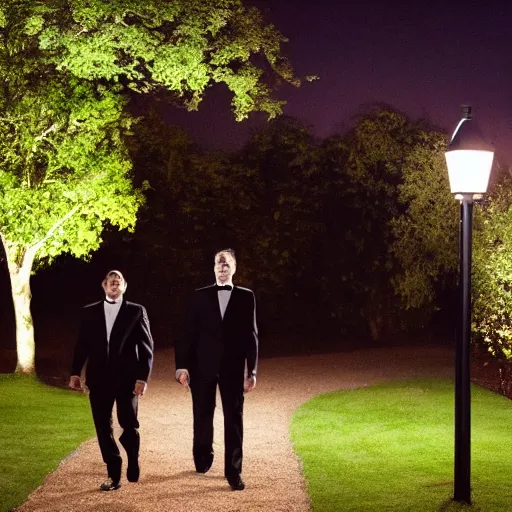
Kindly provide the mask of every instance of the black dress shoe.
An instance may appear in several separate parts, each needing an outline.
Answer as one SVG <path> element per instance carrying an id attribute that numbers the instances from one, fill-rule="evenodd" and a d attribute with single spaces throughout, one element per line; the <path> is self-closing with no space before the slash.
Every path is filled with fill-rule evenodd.
<path id="1" fill-rule="evenodd" d="M 109 478 L 107 480 L 100 485 L 100 490 L 103 491 L 110 491 L 119 489 L 121 485 L 118 480 L 117 483 L 110 478 Z"/>
<path id="2" fill-rule="evenodd" d="M 129 457 L 128 459 L 127 474 L 127 478 L 129 482 L 138 482 L 140 474 L 140 469 L 138 459 L 138 457 Z"/>
<path id="3" fill-rule="evenodd" d="M 201 464 L 196 464 L 196 472 L 199 473 L 204 474 L 208 472 L 210 470 L 212 463 L 207 463 L 200 465 Z"/>
<path id="4" fill-rule="evenodd" d="M 228 482 L 230 486 L 233 491 L 240 491 L 245 489 L 245 485 L 240 475 L 237 475 L 233 477 L 227 477 Z"/>
<path id="5" fill-rule="evenodd" d="M 205 456 L 199 457 L 194 457 L 195 466 L 196 468 L 196 472 L 201 473 L 203 474 L 208 472 L 210 469 L 213 463 L 214 457 L 213 452 Z"/>

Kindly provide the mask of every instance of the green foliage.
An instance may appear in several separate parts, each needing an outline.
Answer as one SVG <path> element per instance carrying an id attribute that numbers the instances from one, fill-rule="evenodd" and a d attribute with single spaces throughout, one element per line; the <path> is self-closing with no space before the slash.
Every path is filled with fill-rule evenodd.
<path id="1" fill-rule="evenodd" d="M 454 290 L 457 275 L 459 206 L 450 193 L 444 155 L 446 136 L 422 121 L 413 121 L 390 109 L 375 109 L 361 116 L 347 133 L 318 142 L 308 127 L 288 117 L 272 121 L 253 134 L 246 146 L 234 155 L 219 152 L 201 153 L 187 134 L 152 115 L 134 127 L 135 136 L 130 147 L 138 187 L 147 179 L 152 186 L 147 192 L 149 202 L 140 215 L 139 231 L 132 240 L 134 265 L 144 254 L 157 282 L 163 275 L 176 291 L 177 300 L 195 285 L 201 286 L 211 269 L 211 254 L 221 246 L 234 246 L 241 258 L 237 280 L 254 287 L 260 295 L 263 315 L 270 323 L 279 324 L 288 332 L 318 332 L 319 327 L 345 332 L 371 334 L 376 339 L 402 330 L 426 326 L 447 292 Z M 474 318 L 493 320 L 495 307 L 504 307 L 495 327 L 502 337 L 508 334 L 508 285 L 503 285 L 508 268 L 505 245 L 508 228 L 507 183 L 503 183 L 486 205 L 475 207 Z M 483 253 L 481 240 L 496 240 L 499 233 L 502 249 L 497 252 L 493 241 Z M 492 282 L 501 287 L 500 294 L 484 290 Z M 502 271 L 494 260 L 503 253 Z M 497 306 L 493 297 L 501 297 Z"/>
<path id="2" fill-rule="evenodd" d="M 239 155 L 239 160 L 243 167 L 251 169 L 258 184 L 252 210 L 246 218 L 245 227 L 239 226 L 237 240 L 242 241 L 252 262 L 247 274 L 261 295 L 262 311 L 267 319 L 288 335 L 296 333 L 316 332 L 318 338 L 329 328 L 328 305 L 331 294 L 322 295 L 322 285 L 325 278 L 320 267 L 323 259 L 317 248 L 319 241 L 326 234 L 322 211 L 321 195 L 323 177 L 318 163 L 319 155 L 319 146 L 309 127 L 293 119 L 283 118 L 269 124 L 254 135 Z M 250 223 L 253 215 L 257 223 Z"/>
<path id="3" fill-rule="evenodd" d="M 280 56 L 280 44 L 285 40 L 272 25 L 266 25 L 257 9 L 247 9 L 237 0 L 185 1 L 170 2 L 157 0 L 142 2 L 126 0 L 101 1 L 58 0 L 42 3 L 20 0 L 1 7 L 2 41 L 0 48 L 0 71 L 5 81 L 0 96 L 0 231 L 8 246 L 37 246 L 39 259 L 50 259 L 64 251 L 82 258 L 98 247 L 105 221 L 120 228 L 133 228 L 142 196 L 131 188 L 129 179 L 130 163 L 123 141 L 130 127 L 130 118 L 123 111 L 127 89 L 143 92 L 165 88 L 181 96 L 191 109 L 196 107 L 208 85 L 223 81 L 233 91 L 235 113 L 240 120 L 250 111 L 262 107 L 272 116 L 279 112 L 279 102 L 272 100 L 261 69 L 250 60 L 259 54 L 267 60 L 275 76 L 294 82 L 289 65 Z"/>
<path id="4" fill-rule="evenodd" d="M 29 277 L 34 264 L 48 263 L 62 252 L 85 258 L 100 245 L 104 228 L 108 225 L 130 230 L 134 228 L 137 211 L 143 200 L 141 192 L 133 188 L 130 179 L 131 164 L 125 145 L 132 121 L 125 108 L 130 94 L 167 91 L 190 109 L 196 108 L 208 87 L 215 83 L 225 83 L 233 95 L 233 109 L 237 119 L 244 119 L 252 110 L 263 110 L 272 117 L 279 113 L 282 103 L 271 96 L 273 86 L 282 81 L 298 84 L 287 61 L 279 54 L 283 36 L 271 25 L 266 24 L 257 9 L 244 7 L 240 0 L 147 0 L 52 0 L 46 1 L 16 0 L 0 6 L 0 177 L 0 234 L 8 261 L 14 295 L 23 295 L 28 305 L 30 297 Z M 28 332 L 27 314 L 16 310 L 18 348 L 33 355 L 23 344 L 33 344 L 33 334 Z M 27 373 L 33 372 L 33 360 L 21 363 Z"/>
<path id="5" fill-rule="evenodd" d="M 473 320 L 474 342 L 483 344 L 498 359 L 512 360 L 512 186 L 510 174 L 497 184 L 482 206 L 475 207 L 477 227 L 474 237 L 473 252 Z"/>
<path id="6" fill-rule="evenodd" d="M 402 300 L 402 304 L 407 308 L 423 308 L 432 309 L 436 306 L 438 290 L 445 288 L 451 275 L 456 271 L 458 259 L 458 230 L 459 208 L 450 191 L 444 154 L 446 147 L 446 139 L 443 134 L 427 129 L 419 131 L 416 143 L 409 152 L 402 166 L 403 182 L 399 187 L 399 199 L 405 210 L 393 220 L 392 225 L 395 238 L 391 250 L 398 260 L 403 270 L 394 277 L 393 283 Z"/>
<path id="7" fill-rule="evenodd" d="M 435 279 L 441 280 L 445 268 L 430 256 L 424 258 L 425 250 L 436 251 L 440 245 L 436 237 L 446 220 L 442 208 L 432 217 L 428 208 L 438 197 L 447 198 L 455 220 L 457 208 L 449 192 L 443 166 L 444 137 L 420 122 L 412 122 L 400 113 L 387 109 L 374 109 L 359 118 L 348 132 L 319 143 L 313 136 L 310 129 L 296 120 L 283 117 L 268 123 L 253 135 L 244 148 L 236 154 L 215 153 L 201 154 L 185 135 L 152 116 L 136 126 L 132 151 L 138 183 L 147 178 L 152 185 L 136 237 L 138 247 L 150 245 L 149 261 L 168 262 L 154 272 L 167 278 L 173 287 L 188 286 L 182 277 L 186 275 L 201 285 L 201 276 L 210 271 L 211 255 L 221 246 L 235 246 L 241 258 L 237 279 L 253 287 L 260 293 L 263 317 L 287 331 L 319 333 L 319 329 L 370 333 L 375 339 L 419 323 L 419 316 L 425 322 L 436 300 Z M 430 187 L 433 197 L 427 196 L 425 188 L 435 178 L 438 182 Z M 458 234 L 447 231 L 447 244 Z"/>
<path id="8" fill-rule="evenodd" d="M 424 131 L 417 145 L 409 153 L 403 165 L 403 183 L 399 188 L 401 202 L 404 206 L 404 212 L 391 221 L 395 238 L 391 249 L 403 269 L 394 276 L 393 283 L 406 308 L 432 310 L 439 304 L 439 293 L 453 287 L 458 266 L 459 206 L 449 191 L 448 176 L 444 159 L 445 139 L 442 134 Z M 498 169 L 494 171 L 501 175 L 499 181 L 493 186 L 483 202 L 478 202 L 474 208 L 472 281 L 473 343 L 483 345 L 498 359 L 512 360 L 512 325 L 511 321 L 512 297 L 512 181 L 509 175 Z"/>
<path id="9" fill-rule="evenodd" d="M 254 213 L 259 220 L 257 226 L 246 239 L 251 240 L 252 253 L 262 267 L 257 279 L 264 290 L 272 282 L 274 290 L 284 293 L 292 287 L 302 298 L 304 281 L 309 271 L 314 252 L 313 248 L 319 235 L 323 230 L 322 222 L 318 214 L 321 207 L 318 196 L 321 177 L 317 163 L 318 155 L 318 147 L 310 128 L 291 118 L 282 118 L 268 125 L 254 135 L 240 154 L 240 161 L 245 168 L 250 168 L 257 178 L 259 184 L 256 197 L 257 209 Z M 270 258 L 273 263 L 269 266 L 264 263 Z"/>
<path id="10" fill-rule="evenodd" d="M 288 61 L 281 56 L 281 44 L 287 40 L 271 25 L 266 24 L 257 8 L 245 8 L 240 0 L 182 0 L 178 1 L 154 0 L 142 2 L 132 0 L 86 1 L 53 0 L 43 12 L 35 10 L 29 20 L 29 32 L 38 35 L 41 48 L 58 70 L 67 71 L 80 79 L 93 80 L 105 80 L 122 85 L 141 93 L 163 88 L 174 92 L 192 109 L 196 109 L 206 89 L 214 83 L 224 83 L 233 94 L 232 103 L 236 118 L 241 120 L 254 110 L 266 111 L 271 118 L 281 112 L 281 102 L 271 97 L 272 85 L 285 81 L 298 85 Z"/>
<path id="11" fill-rule="evenodd" d="M 62 252 L 68 252 L 78 257 L 84 257 L 99 246 L 103 224 L 106 220 L 120 228 L 133 228 L 136 212 L 142 200 L 140 193 L 134 192 L 128 175 L 131 165 L 121 140 L 122 134 L 129 126 L 129 120 L 123 115 L 123 99 L 105 90 L 86 84 L 63 84 L 55 79 L 34 93 L 29 92 L 17 101 L 9 100 L 9 108 L 4 121 L 0 123 L 0 213 L 2 237 L 10 243 L 22 246 L 38 246 L 38 259 L 50 260 Z"/>
<path id="12" fill-rule="evenodd" d="M 344 135 L 331 138 L 324 144 L 322 167 L 329 186 L 325 192 L 324 206 L 330 213 L 330 242 L 325 245 L 324 252 L 335 255 L 339 273 L 328 280 L 330 287 L 335 283 L 340 292 L 338 316 L 368 321 L 367 327 L 374 339 L 412 325 L 419 325 L 418 317 L 403 309 L 403 298 L 411 293 L 410 273 L 421 270 L 422 255 L 419 261 L 408 259 L 408 254 L 415 254 L 415 240 L 396 229 L 397 220 L 402 223 L 402 232 L 407 224 L 406 215 L 410 215 L 411 195 L 407 196 L 408 179 L 413 185 L 415 180 L 408 175 L 420 164 L 430 163 L 429 151 L 439 136 L 421 122 L 410 121 L 406 116 L 387 107 L 374 107 L 359 117 L 353 128 Z"/>
<path id="13" fill-rule="evenodd" d="M 319 216 L 320 205 L 317 192 L 322 177 L 315 165 L 316 145 L 309 129 L 297 121 L 286 118 L 275 119 L 256 132 L 243 150 L 235 154 L 216 152 L 201 153 L 183 133 L 152 116 L 136 126 L 131 148 L 138 182 L 147 178 L 153 187 L 148 193 L 148 205 L 143 209 L 132 248 L 149 245 L 151 249 L 146 254 L 149 261 L 162 263 L 161 267 L 154 267 L 155 274 L 166 277 L 175 291 L 183 287 L 184 295 L 195 286 L 200 286 L 211 272 L 211 262 L 215 251 L 224 246 L 234 246 L 241 261 L 236 275 L 239 283 L 251 286 L 263 297 L 261 316 L 271 323 L 279 319 L 283 330 L 300 329 L 299 324 L 314 323 L 323 301 L 310 302 L 311 288 L 317 289 L 318 279 L 312 268 L 317 265 L 316 242 L 323 228 Z M 283 311 L 302 311 L 306 306 L 310 314 L 300 316 L 284 315 Z M 181 311 L 182 304 L 177 304 L 177 312 Z"/>

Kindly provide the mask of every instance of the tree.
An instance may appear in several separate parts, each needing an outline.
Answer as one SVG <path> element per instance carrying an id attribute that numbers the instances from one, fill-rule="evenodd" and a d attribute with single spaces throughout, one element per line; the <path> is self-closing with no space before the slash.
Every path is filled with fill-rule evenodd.
<path id="1" fill-rule="evenodd" d="M 309 129 L 295 120 L 283 117 L 271 121 L 255 133 L 241 151 L 232 154 L 216 151 L 200 152 L 185 134 L 151 114 L 135 127 L 131 145 L 135 170 L 140 179 L 148 176 L 152 188 L 147 192 L 148 204 L 143 207 L 139 221 L 141 227 L 133 236 L 133 244 L 145 248 L 143 257 L 154 262 L 148 272 L 155 272 L 155 283 L 163 277 L 173 292 L 165 301 L 176 301 L 175 311 L 180 311 L 183 298 L 194 285 L 200 286 L 205 272 L 211 272 L 211 259 L 215 251 L 225 246 L 234 247 L 239 257 L 238 282 L 255 288 L 261 296 L 262 319 L 264 329 L 279 325 L 284 332 L 303 332 L 306 324 L 318 326 L 316 313 L 321 303 L 311 290 L 318 280 L 312 270 L 318 263 L 318 255 L 312 251 L 321 229 L 317 221 L 319 206 L 315 192 L 321 177 L 314 165 L 316 146 Z"/>
<path id="2" fill-rule="evenodd" d="M 445 135 L 425 125 L 420 131 L 417 144 L 412 148 L 403 164 L 403 182 L 399 187 L 399 200 L 405 211 L 393 220 L 392 227 L 395 238 L 391 250 L 399 262 L 401 270 L 395 276 L 393 284 L 405 308 L 411 310 L 423 310 L 424 318 L 429 318 L 434 310 L 438 307 L 440 292 L 454 287 L 458 261 L 459 210 L 450 190 L 444 154 L 446 150 L 447 139 Z"/>
<path id="3" fill-rule="evenodd" d="M 359 318 L 365 322 L 367 330 L 374 340 L 381 338 L 387 326 L 388 319 L 393 318 L 390 285 L 393 263 L 388 250 L 392 240 L 389 221 L 398 214 L 397 187 L 401 180 L 401 165 L 408 148 L 409 126 L 407 118 L 400 113 L 377 106 L 362 114 L 346 134 L 332 138 L 328 143 L 325 150 L 326 159 L 325 166 L 332 177 L 331 182 L 338 204 L 329 203 L 329 209 L 339 221 L 330 223 L 330 230 L 338 235 L 331 236 L 332 244 L 330 251 L 335 256 L 338 276 L 333 275 L 332 284 L 341 291 L 337 302 L 341 307 L 340 314 L 355 321 Z"/>
<path id="4" fill-rule="evenodd" d="M 401 270 L 395 277 L 393 282 L 405 308 L 423 310 L 426 317 L 439 307 L 440 294 L 455 290 L 459 259 L 459 206 L 450 191 L 444 154 L 446 150 L 447 136 L 428 128 L 422 135 L 422 143 L 413 148 L 403 166 L 404 180 L 399 189 L 399 198 L 405 209 L 404 213 L 393 220 L 394 241 L 392 251 L 400 263 Z M 509 171 L 498 166 L 493 172 L 498 177 L 489 188 L 489 192 L 475 208 L 473 231 L 472 284 L 473 344 L 484 348 L 500 361 L 512 359 L 512 324 L 510 312 L 512 305 L 512 182 Z"/>
<path id="5" fill-rule="evenodd" d="M 415 148 L 404 166 L 404 182 L 400 187 L 400 200 L 406 207 L 404 214 L 393 221 L 395 240 L 392 249 L 403 269 L 395 278 L 394 283 L 405 307 L 413 309 L 424 309 L 428 316 L 438 305 L 440 293 L 455 288 L 458 267 L 459 235 L 459 206 L 450 192 L 444 155 L 447 140 L 441 133 L 425 132 L 424 143 Z M 488 351 L 500 362 L 512 360 L 512 320 L 510 312 L 512 308 L 512 183 L 510 170 L 499 167 L 493 172 L 499 177 L 491 185 L 488 192 L 475 208 L 473 231 L 472 282 L 472 344 Z M 510 375 L 505 373 L 505 380 L 510 380 Z"/>
<path id="6" fill-rule="evenodd" d="M 476 208 L 473 253 L 473 342 L 485 348 L 499 361 L 512 361 L 512 355 L 512 182 L 510 170 L 501 177 L 481 204 Z"/>
<path id="7" fill-rule="evenodd" d="M 347 133 L 333 137 L 325 142 L 322 151 L 323 159 L 321 164 L 325 179 L 329 186 L 325 194 L 324 207 L 327 236 L 323 252 L 331 254 L 334 262 L 326 272 L 330 286 L 338 291 L 338 296 L 333 302 L 339 306 L 333 313 L 350 328 L 358 328 L 358 323 L 365 322 L 367 331 L 374 340 L 407 327 L 409 323 L 409 314 L 402 307 L 411 291 L 410 272 L 419 272 L 425 256 L 416 252 L 414 235 L 408 215 L 421 213 L 416 204 L 411 210 L 411 195 L 406 187 L 422 186 L 423 174 L 431 163 L 427 158 L 429 148 L 440 137 L 421 121 L 411 121 L 404 115 L 386 106 L 376 106 L 361 115 Z M 414 222 L 421 222 L 420 218 L 414 217 Z"/>
<path id="8" fill-rule="evenodd" d="M 293 118 L 282 117 L 271 122 L 254 134 L 239 154 L 238 159 L 243 168 L 251 169 L 256 183 L 253 208 L 243 224 L 238 226 L 238 239 L 243 240 L 251 259 L 248 272 L 251 281 L 262 297 L 261 308 L 268 323 L 273 323 L 274 333 L 279 329 L 281 335 L 293 336 L 298 334 L 303 337 L 313 332 L 320 336 L 319 325 L 326 326 L 320 319 L 323 315 L 323 299 L 319 291 L 319 278 L 317 267 L 322 256 L 316 249 L 319 237 L 323 236 L 323 225 L 319 214 L 322 206 L 319 201 L 318 193 L 323 177 L 318 166 L 318 143 L 310 127 Z"/>
<path id="9" fill-rule="evenodd" d="M 2 79 L 0 90 L 0 233 L 8 262 L 15 310 L 18 357 L 17 372 L 34 373 L 34 336 L 30 306 L 30 273 L 65 251 L 83 259 L 101 243 L 101 233 L 106 224 L 133 230 L 137 211 L 143 199 L 140 191 L 134 189 L 130 180 L 131 165 L 124 143 L 133 122 L 125 109 L 130 93 L 167 91 L 192 110 L 197 107 L 206 89 L 213 83 L 224 83 L 233 93 L 233 110 L 237 119 L 242 119 L 255 109 L 265 111 L 272 117 L 279 113 L 282 103 L 272 98 L 272 87 L 282 81 L 297 83 L 287 62 L 280 54 L 280 44 L 285 40 L 272 25 L 266 25 L 257 9 L 244 7 L 239 0 L 182 0 L 170 2 L 162 0 L 52 0 L 48 1 L 14 0 L 0 7 L 0 68 Z"/>

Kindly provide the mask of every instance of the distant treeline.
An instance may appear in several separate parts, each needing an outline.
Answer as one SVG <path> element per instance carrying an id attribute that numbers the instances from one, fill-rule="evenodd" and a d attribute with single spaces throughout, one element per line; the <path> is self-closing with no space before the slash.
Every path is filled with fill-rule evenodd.
<path id="1" fill-rule="evenodd" d="M 178 336 L 184 309 L 193 289 L 213 282 L 213 253 L 223 247 L 234 247 L 238 257 L 237 283 L 254 289 L 257 297 L 259 324 L 267 344 L 274 343 L 276 351 L 286 346 L 311 349 L 329 339 L 377 341 L 425 334 L 444 325 L 452 335 L 456 326 L 459 206 L 450 193 L 444 157 L 448 136 L 424 120 L 414 120 L 388 107 L 377 106 L 362 113 L 346 132 L 324 139 L 316 138 L 310 128 L 295 119 L 283 117 L 265 124 L 239 152 L 202 151 L 182 128 L 165 124 L 156 113 L 151 113 L 134 126 L 134 133 L 128 142 L 133 162 L 133 182 L 144 191 L 146 201 L 139 213 L 134 234 L 107 228 L 104 244 L 88 264 L 58 258 L 54 267 L 36 275 L 36 286 L 47 289 L 51 279 L 60 282 L 56 289 L 63 290 L 72 273 L 88 276 L 82 287 L 75 287 L 72 301 L 98 298 L 100 273 L 111 266 L 123 268 L 129 282 L 128 297 L 147 305 L 160 347 L 172 345 Z M 475 209 L 473 266 L 474 316 L 474 341 L 487 347 L 499 358 L 509 357 L 509 311 L 512 275 L 510 203 L 512 190 L 508 170 L 495 166 L 490 194 Z M 45 298 L 35 296 L 34 309 L 45 309 Z"/>
<path id="2" fill-rule="evenodd" d="M 117 253 L 124 266 L 145 273 L 149 300 L 154 300 L 159 322 L 169 323 L 169 332 L 177 332 L 185 300 L 193 288 L 213 281 L 212 254 L 221 247 L 234 247 L 240 260 L 235 281 L 256 290 L 261 329 L 282 339 L 306 337 L 314 341 L 332 335 L 377 340 L 428 327 L 435 311 L 448 303 L 453 292 L 457 259 L 458 207 L 450 193 L 444 159 L 447 137 L 423 120 L 413 121 L 389 108 L 375 107 L 361 114 L 347 132 L 320 141 L 310 128 L 297 120 L 285 117 L 269 122 L 238 152 L 202 152 L 183 129 L 167 125 L 153 112 L 137 125 L 129 144 L 134 164 L 134 183 L 145 191 L 146 200 L 133 235 L 111 233 L 103 250 Z M 430 239 L 417 231 L 426 228 Z M 427 202 L 418 208 L 418 201 Z"/>

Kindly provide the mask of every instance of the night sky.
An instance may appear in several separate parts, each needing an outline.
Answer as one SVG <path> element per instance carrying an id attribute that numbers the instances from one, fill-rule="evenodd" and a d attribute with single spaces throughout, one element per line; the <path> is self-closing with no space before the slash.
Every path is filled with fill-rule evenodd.
<path id="1" fill-rule="evenodd" d="M 283 113 L 299 118 L 312 126 L 320 138 L 345 129 L 362 107 L 373 102 L 389 104 L 414 118 L 425 117 L 450 134 L 460 118 L 460 104 L 472 104 L 475 117 L 488 140 L 496 144 L 496 158 L 512 164 L 512 72 L 511 68 L 512 34 L 512 2 L 507 0 L 431 2 L 417 2 L 359 1 L 351 3 L 333 0 L 259 0 L 254 2 L 290 41 L 282 48 L 292 62 L 298 76 L 318 75 L 320 80 L 310 83 L 305 81 L 299 89 L 289 86 L 281 88 L 277 95 L 288 102 Z M 251 129 L 266 119 L 262 114 L 253 114 L 248 121 L 236 124 L 229 110 L 230 96 L 218 85 L 208 92 L 197 113 L 171 109 L 167 114 L 168 121 L 186 127 L 197 141 L 209 148 L 236 149 L 248 138 Z"/>

